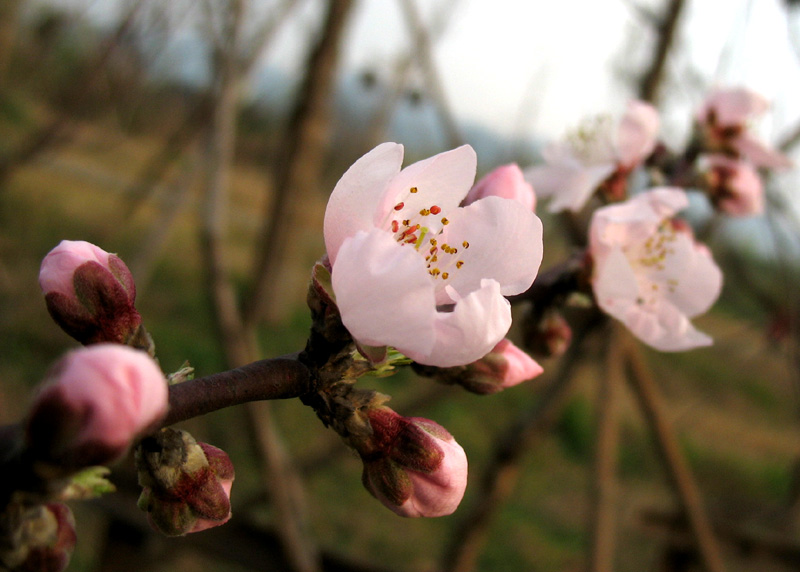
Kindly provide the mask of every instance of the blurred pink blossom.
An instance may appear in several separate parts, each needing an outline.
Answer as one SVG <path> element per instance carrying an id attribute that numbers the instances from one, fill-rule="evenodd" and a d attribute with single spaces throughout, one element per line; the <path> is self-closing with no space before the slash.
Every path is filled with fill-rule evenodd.
<path id="1" fill-rule="evenodd" d="M 368 415 L 373 434 L 369 452 L 361 451 L 364 464 L 363 482 L 368 491 L 396 514 L 406 517 L 436 517 L 452 514 L 460 503 L 466 490 L 468 467 L 467 458 L 463 449 L 446 429 L 428 419 L 403 417 L 385 406 L 368 411 Z"/>
<path id="2" fill-rule="evenodd" d="M 538 376 L 543 372 L 543 368 L 531 357 L 524 351 L 513 344 L 509 339 L 505 338 L 499 342 L 487 355 L 466 367 L 461 384 L 468 389 L 477 393 L 494 393 L 514 386 Z"/>
<path id="3" fill-rule="evenodd" d="M 757 167 L 776 168 L 790 168 L 793 164 L 787 157 L 759 139 L 752 131 L 752 123 L 769 109 L 769 102 L 761 95 L 746 88 L 726 88 L 712 91 L 695 115 L 703 140 L 705 150 L 722 153 L 745 158 Z"/>
<path id="4" fill-rule="evenodd" d="M 704 178 L 708 192 L 712 201 L 719 210 L 731 216 L 747 216 L 761 214 L 764 208 L 764 192 L 761 179 L 756 171 L 747 163 L 721 155 L 715 154 L 704 158 L 706 169 Z"/>
<path id="5" fill-rule="evenodd" d="M 681 351 L 712 344 L 711 338 L 693 327 L 690 319 L 707 311 L 719 295 L 723 278 L 707 247 L 696 243 L 690 228 L 671 217 L 689 204 L 683 189 L 663 187 L 654 189 L 636 196 L 623 203 L 600 208 L 593 215 L 590 231 L 590 249 L 594 264 L 592 283 L 596 300 L 602 310 L 624 323 L 633 334 L 646 343 L 661 351 Z"/>
<path id="6" fill-rule="evenodd" d="M 483 198 L 465 207 L 458 207 L 475 180 L 476 156 L 471 147 L 463 146 L 402 168 L 403 146 L 385 142 L 362 157 L 343 175 L 332 192 L 325 215 L 324 236 L 332 270 L 332 286 L 343 324 L 362 346 L 392 346 L 419 363 L 443 367 L 472 363 L 490 351 L 505 335 L 511 324 L 510 305 L 504 297 L 527 290 L 536 275 L 542 258 L 542 224 L 533 212 L 519 203 L 494 196 Z"/>
<path id="7" fill-rule="evenodd" d="M 110 463 L 124 454 L 136 437 L 162 419 L 168 408 L 167 382 L 158 365 L 144 352 L 116 344 L 98 344 L 69 352 L 52 368 L 48 381 L 35 400 L 27 423 L 27 433 L 30 446 L 48 461 L 72 467 L 79 467 Z"/>
<path id="8" fill-rule="evenodd" d="M 535 211 L 536 203 L 536 197 L 533 187 L 525 179 L 521 170 L 518 165 L 514 163 L 498 167 L 479 180 L 470 190 L 464 200 L 464 205 L 468 205 L 478 200 L 491 196 L 495 196 L 519 201 L 528 209 Z"/>
<path id="9" fill-rule="evenodd" d="M 569 135 L 565 141 L 548 145 L 542 153 L 546 164 L 526 169 L 524 173 L 527 180 L 533 184 L 538 196 L 551 198 L 549 210 L 555 212 L 566 210 L 579 211 L 600 186 L 612 200 L 622 200 L 627 194 L 627 176 L 652 153 L 656 145 L 660 121 L 657 111 L 648 103 L 634 100 L 629 103 L 623 116 L 617 122 L 604 115 Z"/>

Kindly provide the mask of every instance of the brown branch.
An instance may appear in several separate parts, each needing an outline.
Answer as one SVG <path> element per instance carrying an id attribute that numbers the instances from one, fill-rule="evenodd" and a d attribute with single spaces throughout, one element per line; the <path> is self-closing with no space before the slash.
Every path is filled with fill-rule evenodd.
<path id="1" fill-rule="evenodd" d="M 623 381 L 623 356 L 620 345 L 620 324 L 608 321 L 607 327 L 610 331 L 607 341 L 606 374 L 600 382 L 598 396 L 597 429 L 592 491 L 591 544 L 589 563 L 589 572 L 612 572 L 614 568 L 614 560 L 616 536 L 617 484 L 616 470 L 619 438 L 618 407 L 620 385 Z"/>
<path id="2" fill-rule="evenodd" d="M 649 67 L 645 72 L 640 83 L 638 97 L 643 100 L 657 105 L 659 97 L 659 90 L 664 78 L 667 58 L 677 36 L 678 23 L 685 4 L 685 0 L 669 0 L 666 14 L 662 18 L 657 28 L 657 43 Z"/>
<path id="3" fill-rule="evenodd" d="M 665 413 L 665 407 L 655 382 L 641 353 L 641 348 L 627 335 L 624 350 L 627 363 L 629 380 L 648 423 L 653 431 L 660 454 L 667 470 L 668 477 L 682 505 L 706 569 L 710 572 L 723 572 L 724 565 L 719 548 L 706 513 L 701 495 L 675 436 L 673 427 Z"/>
<path id="4" fill-rule="evenodd" d="M 187 381 L 170 386 L 169 397 L 170 407 L 169 412 L 161 426 L 167 426 L 218 410 L 232 406 L 255 401 L 294 398 L 310 393 L 314 390 L 314 381 L 307 367 L 297 360 L 297 355 L 262 360 L 234 369 Z"/>

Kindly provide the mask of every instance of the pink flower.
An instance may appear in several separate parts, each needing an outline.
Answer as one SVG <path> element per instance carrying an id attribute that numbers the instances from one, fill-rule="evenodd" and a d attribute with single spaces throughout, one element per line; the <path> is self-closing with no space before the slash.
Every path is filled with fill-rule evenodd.
<path id="1" fill-rule="evenodd" d="M 536 275 L 542 258 L 542 225 L 536 215 L 517 202 L 492 196 L 481 199 L 465 207 L 458 206 L 473 184 L 477 160 L 473 149 L 466 145 L 401 169 L 403 146 L 385 142 L 362 157 L 343 175 L 332 192 L 325 215 L 324 232 L 327 251 L 332 267 L 332 286 L 343 324 L 360 345 L 393 347 L 419 363 L 444 367 L 471 363 L 489 352 L 505 335 L 512 323 L 509 303 L 503 296 L 526 291 Z"/>
<path id="2" fill-rule="evenodd" d="M 70 335 L 83 344 L 110 342 L 125 344 L 135 336 L 141 324 L 141 318 L 134 306 L 135 296 L 135 285 L 130 271 L 121 259 L 88 242 L 64 240 L 46 255 L 42 262 L 39 275 L 39 283 L 44 294 L 48 310 L 55 321 Z"/>
<path id="3" fill-rule="evenodd" d="M 464 199 L 464 204 L 468 205 L 480 199 L 492 196 L 496 196 L 519 201 L 528 209 L 535 211 L 536 197 L 533 187 L 525 180 L 522 172 L 517 164 L 508 164 L 497 168 L 486 175 L 475 184 Z"/>
<path id="4" fill-rule="evenodd" d="M 733 216 L 748 216 L 762 213 L 764 206 L 764 194 L 762 182 L 757 172 L 746 163 L 721 155 L 712 155 L 705 158 L 706 170 L 704 180 L 707 190 L 712 201 L 719 210 Z"/>
<path id="5" fill-rule="evenodd" d="M 563 142 L 548 145 L 543 152 L 545 165 L 525 169 L 525 178 L 532 183 L 540 197 L 551 197 L 549 211 L 556 212 L 567 209 L 578 212 L 599 187 L 604 186 L 604 191 L 615 201 L 625 197 L 627 190 L 627 176 L 652 153 L 655 147 L 660 123 L 657 111 L 650 104 L 640 101 L 631 101 L 621 119 L 615 123 L 608 117 L 597 118 L 594 123 L 582 127 Z"/>
<path id="6" fill-rule="evenodd" d="M 467 459 L 464 450 L 443 427 L 428 419 L 403 417 L 385 406 L 369 410 L 368 417 L 373 432 L 368 448 L 362 447 L 360 451 L 364 464 L 363 481 L 368 491 L 396 514 L 407 517 L 432 517 L 448 515 L 454 512 L 462 500 L 467 482 Z"/>
<path id="7" fill-rule="evenodd" d="M 745 158 L 757 167 L 778 168 L 790 168 L 793 164 L 788 158 L 757 138 L 750 130 L 750 124 L 769 109 L 769 102 L 759 94 L 744 88 L 715 89 L 705 101 L 697 113 L 696 117 L 698 125 L 706 150 Z"/>
<path id="8" fill-rule="evenodd" d="M 145 352 L 114 344 L 99 344 L 70 352 L 52 368 L 47 383 L 36 398 L 28 420 L 27 433 L 29 445 L 43 460 L 68 467 L 79 467 L 108 464 L 123 455 L 136 437 L 162 419 L 168 408 L 167 382 L 157 364 Z"/>
<path id="9" fill-rule="evenodd" d="M 596 300 L 602 310 L 624 323 L 632 333 L 646 343 L 661 351 L 680 351 L 712 344 L 711 338 L 694 328 L 689 319 L 706 312 L 720 294 L 722 276 L 708 249 L 695 241 L 690 229 L 672 218 L 675 213 L 687 206 L 688 200 L 684 192 L 677 188 L 654 188 L 623 203 L 598 209 L 593 215 L 590 231 L 590 250 L 594 261 L 593 286 Z"/>

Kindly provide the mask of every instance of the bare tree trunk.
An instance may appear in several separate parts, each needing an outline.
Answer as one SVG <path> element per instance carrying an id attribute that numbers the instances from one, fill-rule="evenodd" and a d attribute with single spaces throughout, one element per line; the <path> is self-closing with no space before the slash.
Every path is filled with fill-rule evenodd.
<path id="1" fill-rule="evenodd" d="M 348 16 L 353 4 L 352 0 L 329 0 L 325 23 L 319 39 L 309 58 L 306 76 L 287 128 L 282 156 L 276 162 L 274 192 L 256 259 L 252 291 L 246 305 L 246 325 L 249 331 L 270 312 L 275 310 L 274 304 L 281 282 L 281 269 L 293 221 L 291 203 L 300 200 L 319 185 L 321 170 L 329 135 L 329 106 L 340 43 Z"/>

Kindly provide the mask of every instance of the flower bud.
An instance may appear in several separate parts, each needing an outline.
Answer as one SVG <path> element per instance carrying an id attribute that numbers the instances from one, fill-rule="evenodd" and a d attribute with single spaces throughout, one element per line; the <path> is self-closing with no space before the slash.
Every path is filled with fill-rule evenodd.
<path id="1" fill-rule="evenodd" d="M 115 344 L 100 344 L 71 351 L 51 369 L 46 383 L 36 398 L 27 422 L 26 436 L 29 447 L 37 458 L 50 464 L 72 469 L 95 465 L 104 465 L 116 460 L 126 452 L 134 439 L 162 419 L 168 409 L 168 390 L 165 378 L 155 361 L 142 351 Z"/>
<path id="2" fill-rule="evenodd" d="M 39 282 L 44 295 L 48 310 L 55 322 L 68 334 L 84 345 L 102 342 L 110 342 L 132 345 L 141 334 L 141 318 L 134 306 L 135 296 L 135 284 L 129 269 L 121 259 L 85 241 L 70 241 L 64 240 L 46 255 L 40 267 Z"/>
<path id="3" fill-rule="evenodd" d="M 464 200 L 464 204 L 468 205 L 480 199 L 492 196 L 516 200 L 523 204 L 527 209 L 535 211 L 536 201 L 536 196 L 532 185 L 525 180 L 523 173 L 517 165 L 513 163 L 496 168 L 478 181 L 471 189 Z"/>
<path id="4" fill-rule="evenodd" d="M 67 505 L 60 503 L 52 503 L 23 509 L 20 505 L 13 505 L 7 508 L 3 516 L 3 528 L 10 526 L 13 531 L 11 545 L 4 545 L 0 550 L 0 562 L 5 570 L 16 572 L 60 572 L 66 569 L 76 542 L 75 521 L 71 511 Z"/>
<path id="5" fill-rule="evenodd" d="M 470 364 L 446 368 L 439 368 L 421 365 L 413 364 L 414 370 L 420 375 L 432 378 L 438 382 L 453 385 L 459 385 L 468 391 L 478 394 L 485 395 L 496 393 L 538 376 L 543 372 L 542 367 L 525 352 L 517 347 L 509 339 L 503 339 L 487 354 L 482 358 Z"/>
<path id="6" fill-rule="evenodd" d="M 230 494 L 234 477 L 234 468 L 227 454 L 222 450 L 205 443 L 198 443 L 188 432 L 170 429 L 166 430 L 144 440 L 136 452 L 136 458 L 140 484 L 143 488 L 138 503 L 139 508 L 148 512 L 148 519 L 153 527 L 168 536 L 179 536 L 221 525 L 231 518 Z"/>
<path id="7" fill-rule="evenodd" d="M 539 317 L 526 325 L 525 338 L 525 345 L 535 356 L 556 357 L 561 355 L 569 348 L 572 338 L 572 331 L 570 325 L 558 309 L 548 309 Z"/>
<path id="8" fill-rule="evenodd" d="M 748 216 L 763 213 L 764 203 L 764 194 L 762 182 L 758 174 L 752 167 L 741 161 L 732 159 L 722 155 L 712 155 L 706 158 L 707 168 L 703 182 L 716 208 L 725 213 L 732 216 Z"/>
<path id="9" fill-rule="evenodd" d="M 454 512 L 463 497 L 467 481 L 467 459 L 464 450 L 443 427 L 428 419 L 403 417 L 387 407 L 380 407 L 368 410 L 367 417 L 372 430 L 371 438 L 357 447 L 364 463 L 362 479 L 365 488 L 388 508 L 400 516 L 411 517 L 431 517 L 448 515 Z"/>

